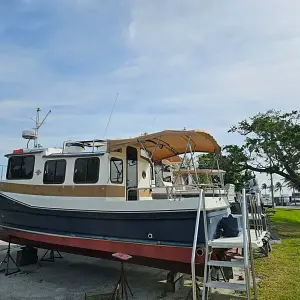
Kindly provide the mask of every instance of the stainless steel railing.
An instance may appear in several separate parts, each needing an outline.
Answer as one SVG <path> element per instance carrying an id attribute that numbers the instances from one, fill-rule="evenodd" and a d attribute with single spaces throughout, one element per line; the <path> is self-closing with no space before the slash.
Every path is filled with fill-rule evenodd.
<path id="1" fill-rule="evenodd" d="M 252 227 L 255 231 L 255 234 L 256 238 L 260 237 L 263 233 L 265 227 L 266 229 L 266 221 L 264 217 L 263 219 L 263 214 L 260 199 L 260 195 L 257 193 L 248 195 L 247 196 L 247 203 L 249 212 L 251 216 L 252 223 Z"/>
<path id="2" fill-rule="evenodd" d="M 6 179 L 5 178 L 7 166 L 5 165 L 0 165 L 0 180 Z"/>
<path id="3" fill-rule="evenodd" d="M 252 250 L 251 241 L 250 227 L 249 220 L 248 203 L 245 189 L 243 189 L 242 194 L 242 222 L 243 240 L 244 260 L 246 286 L 249 287 L 250 285 L 250 281 L 249 262 L 249 254 Z M 250 290 L 251 289 L 247 288 L 247 299 L 251 299 L 250 296 Z"/>
<path id="4" fill-rule="evenodd" d="M 131 188 L 127 189 L 127 195 L 128 195 L 130 191 L 135 191 L 148 190 L 152 191 L 156 189 L 163 189 L 163 187 L 166 191 L 167 199 L 173 199 L 178 197 L 179 196 L 177 195 L 182 196 L 183 193 L 187 191 L 187 192 L 191 191 L 191 188 L 195 188 L 195 192 L 199 193 L 199 186 L 197 189 L 197 185 L 177 185 L 179 186 L 174 185 L 172 186 L 154 187 L 141 187 Z M 183 190 L 174 189 L 177 187 L 186 187 L 189 189 Z"/>
<path id="5" fill-rule="evenodd" d="M 147 187 L 142 187 L 130 188 L 127 190 L 128 192 L 133 191 L 148 190 L 152 190 L 150 191 L 161 189 L 165 189 L 167 197 L 167 199 L 181 199 L 184 194 L 191 192 L 195 192 L 197 194 L 197 198 L 199 193 L 202 188 L 203 190 L 204 195 L 206 190 L 210 190 L 213 192 L 213 196 L 222 194 L 221 193 L 221 189 L 222 189 L 219 185 L 209 184 L 196 184 L 182 185 L 178 185 L 163 186 L 157 187 L 159 186 Z M 217 194 L 216 192 L 218 189 L 219 193 Z M 223 188 L 224 192 L 226 193 L 225 189 Z"/>
<path id="6" fill-rule="evenodd" d="M 205 238 L 206 242 L 208 238 L 207 233 L 207 222 L 206 218 L 205 201 L 205 197 L 203 193 L 203 190 L 201 188 L 199 195 L 199 199 L 196 218 L 195 226 L 193 243 L 192 254 L 191 262 L 192 282 L 192 291 L 193 299 L 197 299 L 197 284 L 196 279 L 195 262 L 196 252 L 198 239 L 199 225 L 201 213 L 201 208 L 203 212 L 204 230 L 205 234 Z"/>

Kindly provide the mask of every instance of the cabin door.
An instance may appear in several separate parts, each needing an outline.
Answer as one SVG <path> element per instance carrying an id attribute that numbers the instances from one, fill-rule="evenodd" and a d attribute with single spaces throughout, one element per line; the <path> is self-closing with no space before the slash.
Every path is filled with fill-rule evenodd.
<path id="1" fill-rule="evenodd" d="M 138 200 L 138 190 L 131 188 L 137 188 L 138 186 L 138 164 L 137 166 L 138 161 L 138 157 L 137 149 L 133 147 L 128 146 L 126 150 L 127 167 L 126 176 L 126 184 L 127 196 L 127 200 L 131 201 L 134 200 Z"/>

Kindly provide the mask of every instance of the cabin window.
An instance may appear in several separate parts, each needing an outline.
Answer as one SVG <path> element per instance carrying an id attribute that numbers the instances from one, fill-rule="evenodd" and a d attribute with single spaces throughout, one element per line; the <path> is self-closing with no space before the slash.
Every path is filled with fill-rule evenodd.
<path id="1" fill-rule="evenodd" d="M 89 183 L 97 183 L 99 178 L 99 170 L 100 162 L 99 158 L 95 157 L 93 158 L 80 158 L 76 159 L 75 164 L 74 171 L 74 175 L 73 179 L 74 183 L 82 184 Z"/>
<path id="2" fill-rule="evenodd" d="M 34 170 L 35 156 L 33 155 L 29 155 L 25 156 L 13 156 L 9 158 L 8 166 L 7 170 L 7 174 L 6 178 L 9 180 L 17 180 L 28 179 L 32 179 Z"/>
<path id="3" fill-rule="evenodd" d="M 111 183 L 123 184 L 123 160 L 118 158 L 111 158 L 110 163 L 110 179 Z"/>
<path id="4" fill-rule="evenodd" d="M 65 179 L 66 165 L 66 160 L 60 159 L 62 160 L 50 160 L 46 161 L 44 169 L 44 173 L 43 182 L 45 184 L 60 184 L 64 183 Z"/>

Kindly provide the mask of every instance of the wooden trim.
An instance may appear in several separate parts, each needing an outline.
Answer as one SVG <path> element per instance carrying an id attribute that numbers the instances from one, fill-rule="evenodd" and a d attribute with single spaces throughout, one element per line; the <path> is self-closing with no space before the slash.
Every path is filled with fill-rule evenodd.
<path id="1" fill-rule="evenodd" d="M 55 185 L 33 185 L 27 184 L 9 183 L 5 182 L 5 183 L 0 184 L 0 191 L 21 194 L 33 195 L 54 196 L 84 197 L 125 197 L 125 187 L 118 185 Z"/>
<path id="2" fill-rule="evenodd" d="M 139 197 L 152 197 L 152 191 L 150 189 L 147 189 L 143 190 L 139 190 Z"/>

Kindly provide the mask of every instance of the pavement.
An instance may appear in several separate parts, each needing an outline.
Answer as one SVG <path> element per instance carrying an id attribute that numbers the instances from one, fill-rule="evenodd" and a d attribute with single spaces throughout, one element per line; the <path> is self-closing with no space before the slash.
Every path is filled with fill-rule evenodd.
<path id="1" fill-rule="evenodd" d="M 6 250 L 8 247 L 8 243 L 0 240 L 0 251 Z M 19 247 L 17 246 L 19 245 L 12 244 L 11 243 L 11 248 Z"/>
<path id="2" fill-rule="evenodd" d="M 0 251 L 3 250 L 7 249 L 8 245 L 9 244 L 3 241 L 0 241 Z"/>
<path id="3" fill-rule="evenodd" d="M 295 204 L 284 206 L 276 206 L 276 208 L 285 209 L 300 209 L 300 203 L 296 205 Z"/>
<path id="4" fill-rule="evenodd" d="M 112 292 L 120 273 L 120 263 L 101 259 L 70 254 L 62 253 L 63 259 L 58 259 L 53 262 L 39 262 L 33 265 L 21 267 L 22 272 L 7 276 L 0 273 L 0 300 L 37 300 L 41 299 L 46 300 L 85 300 L 85 293 L 94 292 L 107 295 L 96 299 L 106 300 L 108 294 Z M 125 264 L 125 270 L 127 279 L 136 299 L 143 300 L 153 300 L 158 299 L 171 300 L 175 300 L 185 299 L 191 287 L 191 283 L 190 276 L 184 274 L 185 282 L 181 290 L 175 293 L 164 293 L 167 271 L 130 264 Z M 229 294 L 225 296 L 216 295 L 210 298 L 215 300 L 232 299 Z M 7 247 L 7 243 L 1 242 L 0 263 L 5 255 L 4 247 Z M 38 251 L 39 259 L 46 252 L 40 248 Z M 239 274 L 241 276 L 241 269 L 234 272 L 236 282 Z M 14 258 L 17 250 L 16 245 L 11 252 Z"/>

